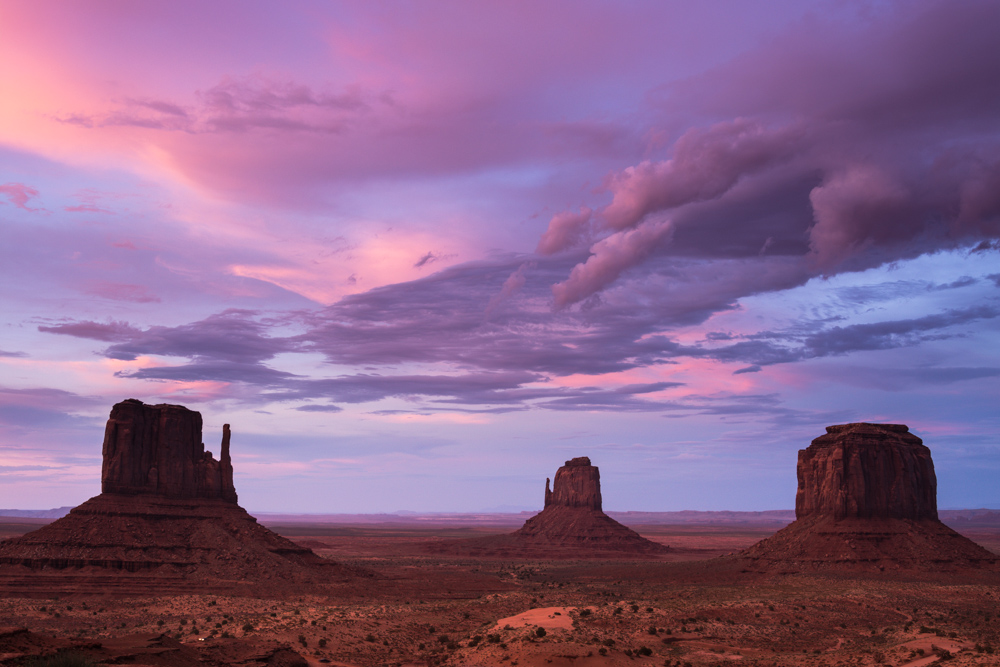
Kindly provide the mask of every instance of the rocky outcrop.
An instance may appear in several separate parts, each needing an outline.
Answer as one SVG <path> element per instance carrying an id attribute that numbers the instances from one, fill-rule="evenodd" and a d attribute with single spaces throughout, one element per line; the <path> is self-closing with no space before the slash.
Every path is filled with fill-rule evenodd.
<path id="1" fill-rule="evenodd" d="M 827 427 L 826 434 L 813 440 L 809 447 L 799 452 L 797 472 L 796 521 L 736 556 L 751 570 L 778 570 L 784 572 L 817 569 L 836 569 L 915 572 L 933 568 L 950 570 L 997 564 L 993 554 L 939 522 L 937 514 L 935 473 L 930 451 L 905 425 L 856 423 Z"/>
<path id="2" fill-rule="evenodd" d="M 202 419 L 199 413 L 178 405 L 146 405 L 134 398 L 114 405 L 106 427 L 103 447 L 102 492 L 128 495 L 149 494 L 171 498 L 218 498 L 235 504 L 238 500 L 233 481 L 233 470 L 229 451 L 230 443 L 229 424 L 224 426 L 220 458 L 217 462 L 202 442 Z"/>
<path id="3" fill-rule="evenodd" d="M 557 471 L 552 491 L 549 491 L 549 479 L 546 480 L 545 508 L 552 506 L 575 507 L 587 508 L 598 511 L 602 511 L 602 501 L 600 487 L 600 477 L 598 468 L 592 465 L 589 457 L 578 457 L 565 462 Z"/>
<path id="4" fill-rule="evenodd" d="M 103 445 L 102 493 L 70 511 L 68 515 L 31 533 L 0 543 L 0 590 L 16 589 L 23 594 L 40 589 L 50 593 L 89 591 L 88 582 L 124 594 L 252 590 L 270 594 L 296 590 L 310 590 L 329 581 L 359 573 L 317 556 L 314 552 L 270 531 L 238 505 L 230 453 L 231 430 L 224 425 L 220 460 L 216 461 L 201 442 L 201 414 L 178 405 L 148 406 L 131 398 L 112 407 Z"/>
<path id="5" fill-rule="evenodd" d="M 481 557 L 524 558 L 590 558 L 657 557 L 668 552 L 668 547 L 646 539 L 636 532 L 612 519 L 603 512 L 599 470 L 587 457 L 578 457 L 565 462 L 557 471 L 551 489 L 550 480 L 546 479 L 543 511 L 526 521 L 522 528 L 511 534 L 438 543 L 429 547 L 433 553 L 447 553 Z"/>
<path id="6" fill-rule="evenodd" d="M 826 434 L 813 440 L 809 447 L 799 452 L 797 471 L 796 517 L 800 519 L 812 516 L 828 516 L 836 519 L 853 518 L 937 519 L 936 494 L 936 479 L 930 451 L 919 438 L 910 433 L 907 426 L 895 424 L 854 423 L 827 427 Z"/>

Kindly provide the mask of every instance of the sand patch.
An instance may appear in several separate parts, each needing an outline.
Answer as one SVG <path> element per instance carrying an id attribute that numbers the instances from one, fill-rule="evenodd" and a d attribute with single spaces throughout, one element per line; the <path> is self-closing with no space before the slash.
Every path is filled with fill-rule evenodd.
<path id="1" fill-rule="evenodd" d="M 567 630 L 572 630 L 572 619 L 569 614 L 578 607 L 549 607 L 532 609 L 516 615 L 498 620 L 495 628 L 503 628 L 507 626 L 514 628 L 532 626 L 542 627 L 548 630 L 560 629 Z"/>

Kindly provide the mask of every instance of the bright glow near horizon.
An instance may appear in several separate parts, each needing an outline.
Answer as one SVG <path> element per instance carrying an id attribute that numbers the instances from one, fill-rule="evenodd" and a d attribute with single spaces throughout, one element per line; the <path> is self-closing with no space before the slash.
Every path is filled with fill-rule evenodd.
<path id="1" fill-rule="evenodd" d="M 302 512 L 460 511 L 539 508 L 545 480 L 566 459 L 587 454 L 601 470 L 606 508 L 616 510 L 761 510 L 793 507 L 796 452 L 833 422 L 905 422 L 933 450 L 941 507 L 1000 507 L 1000 99 L 1000 6 L 983 1 L 749 3 L 719 0 L 701 3 L 298 3 L 83 2 L 0 6 L 0 305 L 0 507 L 45 508 L 77 503 L 98 492 L 103 426 L 112 404 L 126 398 L 184 404 L 204 415 L 206 446 L 217 452 L 222 422 L 232 423 L 237 491 L 248 509 Z"/>

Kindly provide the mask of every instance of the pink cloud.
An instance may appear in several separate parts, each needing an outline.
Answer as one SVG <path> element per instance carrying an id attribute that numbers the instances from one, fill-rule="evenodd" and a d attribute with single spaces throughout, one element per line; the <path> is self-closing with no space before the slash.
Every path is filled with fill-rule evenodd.
<path id="1" fill-rule="evenodd" d="M 659 220 L 649 219 L 640 224 L 637 228 L 617 232 L 601 240 L 591 247 L 591 256 L 583 263 L 576 265 L 571 272 L 568 279 L 552 287 L 556 308 L 561 308 L 584 299 L 601 290 L 614 281 L 628 268 L 640 262 L 655 250 L 657 244 L 669 236 L 673 228 L 670 220 Z"/>
<path id="2" fill-rule="evenodd" d="M 554 286 L 557 306 L 571 303 L 609 285 L 626 269 L 670 253 L 712 257 L 790 254 L 808 259 L 814 271 L 831 274 L 1000 237 L 1000 147 L 995 140 L 1000 112 L 1000 90 L 993 84 L 1000 75 L 1000 46 L 986 26 L 1000 21 L 1000 9 L 989 2 L 929 2 L 888 6 L 861 18 L 850 15 L 843 23 L 807 21 L 721 67 L 656 92 L 665 96 L 656 103 L 670 123 L 672 116 L 733 119 L 683 131 L 665 160 L 645 160 L 614 172 L 605 182 L 612 201 L 594 215 L 609 231 L 632 230 L 653 214 L 669 215 L 673 222 L 673 243 L 654 252 L 616 252 L 604 261 L 593 257 L 573 269 L 568 280 Z M 538 247 L 540 252 L 579 227 L 574 212 L 556 214 Z"/>
<path id="3" fill-rule="evenodd" d="M 693 202 L 719 197 L 733 187 L 740 178 L 788 159 L 796 153 L 802 135 L 798 128 L 788 127 L 770 130 L 758 121 L 739 118 L 705 129 L 696 128 L 688 131 L 675 143 L 673 159 L 659 162 L 646 161 L 615 174 L 609 180 L 608 187 L 614 199 L 601 213 L 609 228 L 617 230 L 632 228 L 650 213 L 674 208 Z"/>
<path id="4" fill-rule="evenodd" d="M 810 198 L 816 222 L 810 232 L 810 246 L 814 260 L 819 267 L 829 270 L 866 245 L 916 235 L 920 227 L 910 192 L 886 173 L 870 165 L 851 165 L 844 171 L 834 174 L 811 192 Z"/>
<path id="5" fill-rule="evenodd" d="M 579 212 L 566 211 L 558 213 L 551 218 L 547 231 L 540 238 L 536 252 L 545 255 L 550 255 L 568 249 L 577 243 L 585 234 L 586 227 L 590 223 L 593 211 L 587 207 L 581 207 Z"/>
<path id="6" fill-rule="evenodd" d="M 7 183 L 0 186 L 0 194 L 6 197 L 11 204 L 26 211 L 33 211 L 37 210 L 27 206 L 28 202 L 33 198 L 39 195 L 38 190 L 22 183 Z"/>
<path id="7" fill-rule="evenodd" d="M 491 297 L 486 309 L 486 316 L 489 317 L 491 313 L 497 309 L 502 303 L 508 300 L 523 288 L 526 282 L 525 271 L 534 267 L 533 263 L 527 262 L 520 265 L 504 282 L 499 293 Z"/>
<path id="8" fill-rule="evenodd" d="M 63 207 L 65 211 L 70 212 L 101 213 L 106 214 L 113 214 L 113 211 L 89 204 L 83 204 L 79 205 Z"/>

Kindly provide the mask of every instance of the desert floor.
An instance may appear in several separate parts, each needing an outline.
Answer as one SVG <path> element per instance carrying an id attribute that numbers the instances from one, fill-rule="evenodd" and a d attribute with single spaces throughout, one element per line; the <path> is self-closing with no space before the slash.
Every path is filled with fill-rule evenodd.
<path id="1" fill-rule="evenodd" d="M 314 665 L 522 665 L 526 666 L 667 665 L 923 665 L 943 661 L 953 665 L 1000 665 L 1000 577 L 995 574 L 887 580 L 877 577 L 713 574 L 705 562 L 755 543 L 781 526 L 773 522 L 724 524 L 632 524 L 643 536 L 674 547 L 674 554 L 662 560 L 475 560 L 424 555 L 423 546 L 435 541 L 510 531 L 518 526 L 498 521 L 323 522 L 296 522 L 294 517 L 270 517 L 264 524 L 329 558 L 370 570 L 374 575 L 362 582 L 280 599 L 203 595 L 133 597 L 60 595 L 0 598 L 0 624 L 78 646 L 119 646 L 115 664 L 171 664 L 121 649 L 145 645 L 165 634 L 171 644 L 224 654 L 239 647 L 286 644 Z M 981 522 L 960 529 L 994 552 L 1000 553 L 1000 527 Z M 18 535 L 38 525 L 38 521 L 1 519 L 0 537 Z M 20 663 L 31 647 L 1 655 L 0 662 Z M 11 637 L 12 630 L 0 630 L 0 644 Z"/>

